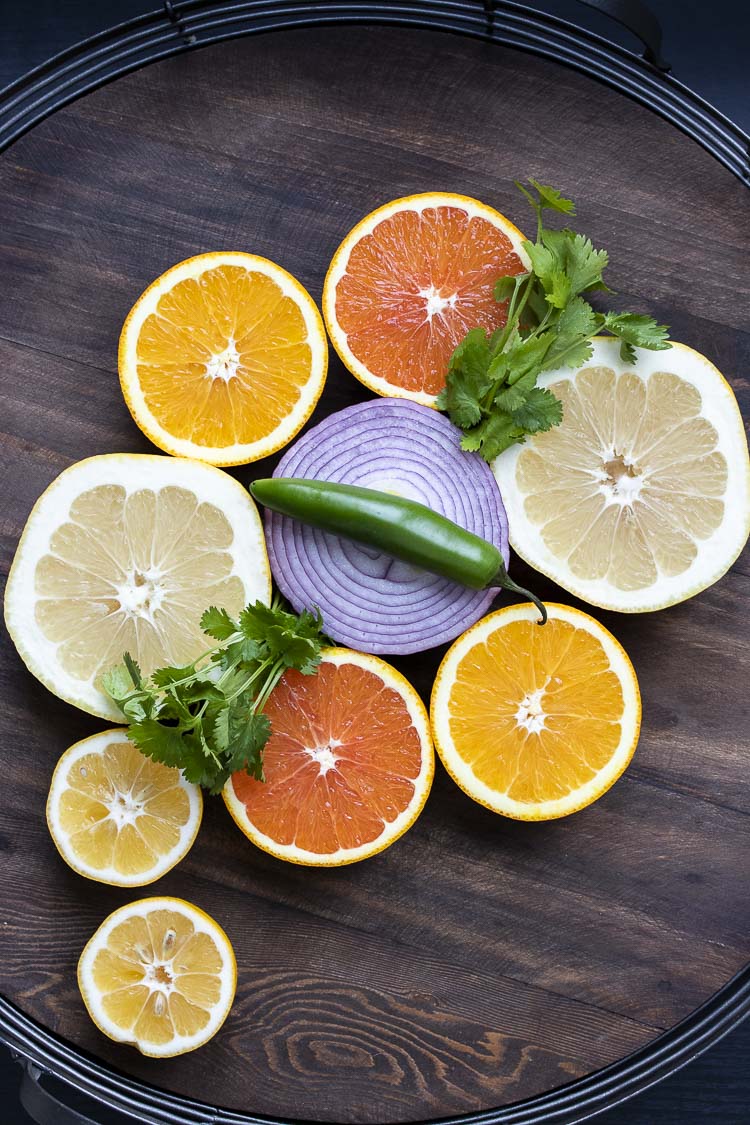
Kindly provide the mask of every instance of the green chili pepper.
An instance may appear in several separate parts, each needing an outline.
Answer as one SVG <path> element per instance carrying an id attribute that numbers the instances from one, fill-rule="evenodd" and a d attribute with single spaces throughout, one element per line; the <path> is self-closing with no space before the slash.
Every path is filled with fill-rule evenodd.
<path id="1" fill-rule="evenodd" d="M 517 585 L 508 575 L 500 551 L 492 544 L 422 504 L 377 490 L 304 478 L 271 478 L 254 481 L 250 486 L 251 495 L 266 507 L 328 532 L 374 547 L 389 555 L 474 589 L 501 587 L 519 594 L 533 602 L 539 610 L 542 624 L 547 620 L 545 606 L 533 593 Z"/>

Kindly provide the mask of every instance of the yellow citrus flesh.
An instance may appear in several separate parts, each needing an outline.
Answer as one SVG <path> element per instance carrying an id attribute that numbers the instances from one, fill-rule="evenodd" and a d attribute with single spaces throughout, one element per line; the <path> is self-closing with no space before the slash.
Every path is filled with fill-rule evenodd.
<path id="1" fill-rule="evenodd" d="M 164 897 L 143 899 L 116 910 L 102 924 L 85 947 L 78 964 L 78 985 L 90 1016 L 102 1032 L 116 1041 L 131 1044 L 147 1056 L 162 1057 L 183 1054 L 207 1042 L 218 1030 L 230 1011 L 236 988 L 236 962 L 230 942 L 221 927 L 203 911 L 181 899 Z"/>
<path id="2" fill-rule="evenodd" d="M 246 463 L 272 453 L 292 439 L 310 415 L 321 392 L 328 367 L 323 321 L 311 297 L 298 281 L 276 264 L 252 254 L 222 252 L 204 254 L 180 263 L 158 278 L 139 298 L 124 324 L 119 347 L 119 368 L 123 394 L 137 424 L 154 443 L 169 453 L 222 465 Z"/>
<path id="3" fill-rule="evenodd" d="M 59 760 L 51 782 L 47 806 L 47 822 L 52 838 L 64 860 L 77 872 L 89 878 L 117 886 L 141 886 L 155 881 L 182 859 L 193 844 L 202 816 L 202 798 L 200 788 L 184 780 L 180 771 L 149 760 L 128 740 L 125 730 L 110 730 L 90 737 L 70 747 Z"/>
<path id="4" fill-rule="evenodd" d="M 506 322 L 507 303 L 494 300 L 494 286 L 499 275 L 523 273 L 529 266 L 521 232 L 500 213 L 475 199 L 453 193 L 433 192 L 397 199 L 373 211 L 354 227 L 337 249 L 324 282 L 323 311 L 331 341 L 345 366 L 372 391 L 385 396 L 405 397 L 431 407 L 444 384 L 451 353 L 471 328 L 482 327 L 490 333 Z"/>
<path id="5" fill-rule="evenodd" d="M 480 621 L 455 642 L 441 663 L 432 693 L 431 719 L 436 748 L 448 772 L 467 794 L 498 813 L 522 820 L 543 820 L 563 816 L 587 806 L 603 794 L 624 771 L 637 745 L 641 714 L 640 695 L 634 670 L 623 649 L 607 630 L 589 616 L 571 608 L 548 603 L 548 623 L 540 627 L 535 607 L 515 604 Z"/>
<path id="6" fill-rule="evenodd" d="M 249 600 L 270 601 L 271 583 L 262 527 L 256 507 L 245 489 L 221 470 L 196 462 L 160 456 L 113 454 L 84 460 L 68 468 L 52 483 L 34 507 L 20 541 L 9 577 L 5 600 L 5 616 L 9 632 L 29 669 L 56 695 L 90 712 L 115 721 L 123 717 L 100 687 L 100 676 L 130 652 L 147 674 L 160 665 L 189 663 L 209 647 L 199 624 L 203 610 L 211 605 L 223 606 L 236 614 Z"/>
<path id="7" fill-rule="evenodd" d="M 378 658 L 344 649 L 324 649 L 320 666 L 312 676 L 292 670 L 284 674 L 265 707 L 273 731 L 264 750 L 264 782 L 255 781 L 242 771 L 234 774 L 223 790 L 226 805 L 241 830 L 259 847 L 289 862 L 321 866 L 339 866 L 374 856 L 392 844 L 415 822 L 427 799 L 434 771 L 434 758 L 427 713 L 416 691 L 394 668 Z"/>
<path id="8" fill-rule="evenodd" d="M 654 610 L 681 601 L 710 585 L 726 571 L 742 549 L 750 529 L 750 467 L 743 425 L 732 390 L 706 358 L 678 343 L 662 353 L 639 350 L 635 365 L 622 361 L 617 340 L 596 339 L 592 361 L 580 370 L 553 372 L 540 379 L 564 403 L 561 425 L 503 453 L 493 465 L 508 511 L 512 545 L 521 556 L 571 592 L 593 604 L 626 612 Z"/>

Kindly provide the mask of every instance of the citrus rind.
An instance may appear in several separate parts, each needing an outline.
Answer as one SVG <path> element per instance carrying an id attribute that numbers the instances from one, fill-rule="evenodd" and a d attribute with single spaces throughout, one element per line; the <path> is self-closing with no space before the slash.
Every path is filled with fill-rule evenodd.
<path id="1" fill-rule="evenodd" d="M 178 770 L 174 770 L 177 782 L 189 801 L 189 816 L 180 830 L 180 838 L 174 846 L 160 857 L 158 863 L 146 874 L 127 876 L 114 867 L 96 868 L 84 862 L 73 846 L 70 837 L 60 822 L 60 799 L 68 787 L 68 777 L 80 759 L 113 744 L 130 742 L 126 729 L 115 728 L 88 737 L 70 746 L 59 759 L 52 776 L 46 808 L 46 818 L 51 837 L 59 853 L 68 866 L 85 878 L 111 886 L 134 887 L 146 886 L 158 880 L 184 858 L 194 844 L 202 819 L 203 799 L 200 787 L 187 781 Z"/>
<path id="2" fill-rule="evenodd" d="M 529 519 L 524 509 L 526 495 L 519 486 L 516 470 L 519 458 L 546 435 L 531 436 L 501 453 L 492 466 L 507 509 L 511 545 L 521 558 L 570 593 L 592 605 L 609 610 L 631 613 L 656 611 L 681 602 L 705 590 L 723 576 L 739 556 L 750 534 L 750 462 L 742 417 L 731 386 L 707 358 L 683 344 L 673 342 L 671 349 L 658 352 L 637 348 L 637 364 L 628 364 L 619 358 L 619 341 L 610 337 L 595 337 L 592 357 L 578 372 L 567 368 L 542 374 L 537 385 L 554 390 L 554 384 L 576 379 L 580 371 L 599 366 L 611 369 L 618 375 L 631 371 L 646 382 L 657 372 L 672 372 L 700 391 L 702 416 L 713 426 L 719 438 L 715 449 L 726 460 L 727 484 L 722 500 L 725 506 L 724 518 L 714 532 L 702 539 L 694 538 L 699 551 L 687 570 L 672 576 L 660 573 L 657 582 L 640 589 L 622 589 L 605 579 L 582 579 L 571 573 L 566 561 L 551 551 L 542 538 L 541 529 Z"/>
<path id="3" fill-rule="evenodd" d="M 164 896 L 141 899 L 117 909 L 106 918 L 85 946 L 78 963 L 77 976 L 82 999 L 92 1020 L 101 1032 L 114 1041 L 134 1046 L 145 1056 L 157 1058 L 172 1057 L 194 1050 L 210 1040 L 219 1030 L 229 1014 L 236 993 L 237 969 L 233 948 L 225 932 L 211 917 L 198 907 L 182 899 Z M 110 1018 L 103 1009 L 100 993 L 93 981 L 92 970 L 97 954 L 107 948 L 109 937 L 117 926 L 133 917 L 142 917 L 159 910 L 168 910 L 181 914 L 189 920 L 197 933 L 205 933 L 212 939 L 222 961 L 220 997 L 212 1012 L 212 1018 L 207 1028 L 192 1036 L 176 1035 L 166 1044 L 155 1044 L 138 1040 Z"/>
<path id="4" fill-rule="evenodd" d="M 569 815 L 590 805 L 607 791 L 627 768 L 638 742 L 641 720 L 641 697 L 636 675 L 630 660 L 620 643 L 598 622 L 587 614 L 573 608 L 546 602 L 549 620 L 560 619 L 588 632 L 600 643 L 622 688 L 624 705 L 621 721 L 621 735 L 617 748 L 608 761 L 587 784 L 572 791 L 566 797 L 530 804 L 516 801 L 493 789 L 477 777 L 458 752 L 450 731 L 450 694 L 459 664 L 466 655 L 496 629 L 517 621 L 538 621 L 538 610 L 532 605 L 523 603 L 506 607 L 482 619 L 454 642 L 441 662 L 432 689 L 430 712 L 435 748 L 446 770 L 459 787 L 476 802 L 506 817 L 527 821 L 549 820 Z"/>
<path id="5" fill-rule="evenodd" d="M 116 722 L 123 718 L 113 701 L 91 681 L 75 678 L 59 662 L 56 655 L 58 644 L 49 640 L 36 620 L 35 572 L 38 561 L 49 552 L 51 537 L 68 516 L 72 504 L 84 491 L 108 485 L 123 486 L 128 495 L 141 489 L 155 491 L 171 485 L 193 492 L 198 502 L 218 507 L 230 523 L 235 537 L 229 549 L 235 561 L 231 577 L 238 577 L 244 586 L 244 603 L 257 600 L 271 602 L 271 577 L 262 525 L 257 508 L 246 489 L 225 472 L 203 463 L 158 455 L 113 453 L 88 458 L 66 468 L 47 488 L 34 505 L 21 536 L 8 577 L 4 603 L 5 621 L 9 633 L 28 670 L 56 696 L 88 713 Z"/>
<path id="6" fill-rule="evenodd" d="M 523 246 L 526 237 L 500 212 L 471 197 L 447 192 L 432 192 L 412 195 L 396 199 L 374 210 L 353 227 L 336 250 L 324 280 L 322 306 L 326 328 L 335 349 L 345 367 L 372 392 L 385 397 L 402 397 L 430 407 L 435 407 L 436 396 L 423 391 L 410 391 L 371 372 L 367 366 L 355 356 L 348 344 L 346 333 L 340 327 L 336 313 L 336 290 L 339 282 L 346 272 L 352 249 L 361 239 L 370 234 L 379 223 L 396 213 L 408 210 L 419 212 L 429 208 L 452 207 L 463 209 L 470 217 L 483 218 L 505 233 L 518 257 L 527 268 L 531 265 Z"/>
<path id="7" fill-rule="evenodd" d="M 224 467 L 249 463 L 277 452 L 295 437 L 312 413 L 324 387 L 327 372 L 328 354 L 324 324 L 320 313 L 311 296 L 298 280 L 281 266 L 261 256 L 242 252 L 211 252 L 192 257 L 173 266 L 153 282 L 140 296 L 126 318 L 120 337 L 118 352 L 118 367 L 122 392 L 133 419 L 144 434 L 158 447 L 171 455 L 193 459 Z M 236 266 L 267 277 L 276 283 L 282 293 L 296 304 L 305 322 L 312 359 L 310 375 L 296 404 L 272 431 L 259 440 L 220 447 L 207 446 L 175 436 L 160 423 L 149 407 L 138 378 L 136 349 L 140 332 L 146 318 L 156 311 L 159 299 L 179 282 L 200 277 L 206 271 L 221 266 Z"/>
<path id="8" fill-rule="evenodd" d="M 419 738 L 422 750 L 421 770 L 414 782 L 414 794 L 406 808 L 391 822 L 384 827 L 383 835 L 374 840 L 355 848 L 341 848 L 334 852 L 321 854 L 290 845 L 281 844 L 260 831 L 250 821 L 244 805 L 235 795 L 231 777 L 224 787 L 223 796 L 227 808 L 238 827 L 255 845 L 279 859 L 305 866 L 332 867 L 348 865 L 377 855 L 391 845 L 413 825 L 425 805 L 434 778 L 434 755 L 428 714 L 423 702 L 411 684 L 395 669 L 377 657 L 347 649 L 334 647 L 323 649 L 321 661 L 337 665 L 354 664 L 373 673 L 402 697 Z"/>

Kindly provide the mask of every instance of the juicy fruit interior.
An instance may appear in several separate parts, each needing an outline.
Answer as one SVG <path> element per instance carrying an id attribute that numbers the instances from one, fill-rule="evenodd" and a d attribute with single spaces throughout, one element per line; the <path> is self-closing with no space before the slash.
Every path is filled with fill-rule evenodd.
<path id="1" fill-rule="evenodd" d="M 524 268 L 507 235 L 483 217 L 473 216 L 457 207 L 445 206 L 398 212 L 380 222 L 352 248 L 345 273 L 336 286 L 336 317 L 353 354 L 373 374 L 407 390 L 437 394 L 443 387 L 450 354 L 471 328 L 483 327 L 491 331 L 505 323 L 507 303 L 497 304 L 492 291 L 499 275 L 523 273 Z"/>
<path id="2" fill-rule="evenodd" d="M 51 536 L 48 553 L 41 557 L 35 569 L 36 621 L 44 635 L 56 645 L 59 664 L 74 678 L 89 682 L 121 660 L 124 651 L 130 651 L 147 674 L 158 666 L 190 662 L 207 647 L 198 622 L 204 609 L 212 604 L 226 607 L 230 613 L 239 612 L 245 601 L 242 581 L 231 573 L 235 562 L 228 550 L 235 536 L 228 520 L 215 505 L 201 501 L 189 490 L 174 486 L 128 492 L 120 485 L 102 485 L 85 491 L 72 502 L 68 518 Z"/>
<path id="3" fill-rule="evenodd" d="M 587 783 L 606 765 L 619 745 L 624 704 L 621 684 L 614 673 L 598 640 L 585 630 L 551 617 L 543 628 L 532 621 L 516 621 L 497 629 L 475 646 L 459 662 L 449 699 L 451 736 L 460 755 L 480 781 L 516 802 L 533 804 L 563 798 Z"/>
<path id="4" fill-rule="evenodd" d="M 180 782 L 179 771 L 148 760 L 130 743 L 117 741 L 110 744 L 102 752 L 85 754 L 72 763 L 65 777 L 66 787 L 61 794 L 58 813 L 60 826 L 69 839 L 69 845 L 79 861 L 96 871 L 112 869 L 121 876 L 134 876 L 151 871 L 180 841 L 182 830 L 190 818 L 190 800 Z"/>
<path id="5" fill-rule="evenodd" d="M 101 1008 L 109 1019 L 140 1043 L 158 1047 L 169 1043 L 176 1035 L 188 1037 L 198 1035 L 208 1027 L 212 1013 L 221 996 L 222 956 L 209 934 L 197 931 L 190 919 L 175 910 L 156 909 L 143 916 L 134 915 L 120 922 L 110 933 L 106 947 L 96 954 L 91 970 L 93 983 L 100 996 Z"/>
<path id="6" fill-rule="evenodd" d="M 356 848 L 375 840 L 411 803 L 422 764 L 421 742 L 403 698 L 369 670 L 350 664 L 336 665 L 324 661 L 314 676 L 305 676 L 293 670 L 286 673 L 265 706 L 273 730 L 264 752 L 265 782 L 258 782 L 243 773 L 235 773 L 231 783 L 253 826 L 276 842 L 319 854 L 331 854 L 342 848 Z"/>
<path id="7" fill-rule="evenodd" d="M 519 453 L 515 480 L 524 497 L 525 516 L 538 527 L 542 540 L 556 557 L 565 559 L 572 575 L 583 580 L 603 579 L 623 591 L 643 589 L 655 583 L 659 576 L 678 576 L 688 569 L 699 551 L 697 540 L 708 538 L 722 523 L 727 476 L 727 461 L 717 449 L 718 432 L 701 414 L 701 394 L 691 383 L 668 371 L 654 373 L 647 381 L 632 372 L 618 373 L 604 366 L 583 369 L 574 380 L 562 380 L 551 387 L 563 404 L 563 424 L 535 438 L 533 448 Z"/>
<path id="8" fill-rule="evenodd" d="M 138 379 L 150 411 L 163 428 L 177 438 L 213 448 L 252 443 L 271 433 L 296 404 L 311 371 L 311 353 L 305 322 L 297 304 L 269 276 L 239 266 L 223 265 L 207 270 L 198 277 L 178 282 L 159 299 L 156 310 L 144 320 L 138 337 L 136 355 Z"/>

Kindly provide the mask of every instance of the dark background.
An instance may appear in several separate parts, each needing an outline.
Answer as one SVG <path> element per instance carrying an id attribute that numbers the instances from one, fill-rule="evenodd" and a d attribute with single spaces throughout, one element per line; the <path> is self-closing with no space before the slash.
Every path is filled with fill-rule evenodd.
<path id="1" fill-rule="evenodd" d="M 745 130 L 750 132 L 750 0 L 650 0 L 650 7 L 660 19 L 664 32 L 663 54 L 672 65 L 674 75 L 704 97 Z M 603 1125 L 746 1125 L 750 1125 L 750 1020 L 676 1075 L 628 1103 L 596 1118 Z M 159 6 L 157 0 L 0 0 L 0 89 L 54 53 L 99 30 Z M 582 23 L 630 48 L 637 42 L 617 25 L 573 0 L 534 0 L 533 6 Z M 18 1105 L 16 1091 L 20 1072 L 4 1049 L 0 1048 L 0 1119 L 4 1125 L 27 1125 L 31 1120 Z M 116 1119 L 88 1106 L 88 1115 L 105 1125 Z"/>

